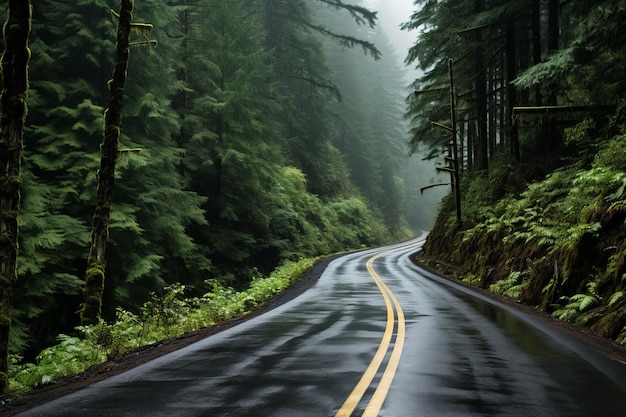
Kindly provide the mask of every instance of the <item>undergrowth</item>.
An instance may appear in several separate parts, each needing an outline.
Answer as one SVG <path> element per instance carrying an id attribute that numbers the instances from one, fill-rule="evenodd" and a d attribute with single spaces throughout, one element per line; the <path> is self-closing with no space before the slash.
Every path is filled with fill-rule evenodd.
<path id="1" fill-rule="evenodd" d="M 133 350 L 216 324 L 222 321 L 242 316 L 265 303 L 269 298 L 281 292 L 305 274 L 312 266 L 316 260 L 311 257 L 295 262 L 289 262 L 278 268 L 268 277 L 261 277 L 254 279 L 246 291 L 237 291 L 220 285 L 217 280 L 208 280 L 212 290 L 200 297 L 185 297 L 185 286 L 178 284 L 171 285 L 165 288 L 162 294 L 152 294 L 150 300 L 143 305 L 141 311 L 137 314 L 118 308 L 115 322 L 109 324 L 102 321 L 96 325 L 77 327 L 74 335 L 59 335 L 57 344 L 42 351 L 37 357 L 35 363 L 23 363 L 22 358 L 12 354 L 9 371 L 10 391 L 15 395 L 26 392 L 36 387 L 52 383 L 62 377 L 83 372 L 92 366 L 117 358 Z"/>
<path id="2" fill-rule="evenodd" d="M 522 186 L 517 179 L 509 185 L 510 176 L 500 174 L 510 166 L 497 161 L 490 168 L 490 174 L 472 173 L 465 175 L 461 181 L 464 213 L 461 228 L 454 221 L 454 211 L 450 204 L 445 204 L 424 248 L 424 257 L 455 266 L 461 271 L 459 277 L 465 282 L 544 310 L 556 318 L 589 328 L 593 332 L 626 345 L 626 172 L 624 168 L 626 160 L 626 135 L 619 135 L 609 140 L 593 143 L 594 154 L 583 162 L 576 160 Z"/>

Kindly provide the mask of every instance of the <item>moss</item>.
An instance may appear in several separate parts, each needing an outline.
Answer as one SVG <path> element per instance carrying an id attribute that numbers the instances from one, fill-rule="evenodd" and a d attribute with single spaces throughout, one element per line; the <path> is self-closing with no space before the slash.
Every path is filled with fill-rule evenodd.
<path id="1" fill-rule="evenodd" d="M 8 177 L 0 177 L 0 187 L 8 193 L 13 193 L 17 191 L 21 185 L 21 177 L 17 175 L 13 175 Z"/>
<path id="2" fill-rule="evenodd" d="M 86 283 L 88 287 L 95 288 L 101 288 L 104 282 L 104 270 L 100 267 L 90 267 L 86 272 Z"/>
<path id="3" fill-rule="evenodd" d="M 80 314 L 81 321 L 83 325 L 97 324 L 100 318 L 102 303 L 102 296 L 104 285 L 104 281 L 105 277 L 104 272 L 104 265 L 95 262 L 91 264 L 86 273 L 84 294 L 85 292 L 85 299 Z"/>
<path id="4" fill-rule="evenodd" d="M 618 337 L 621 331 L 626 325 L 626 309 L 620 308 L 601 317 L 595 324 L 591 326 L 591 330 L 601 336 L 606 338 L 615 339 Z"/>
<path id="5" fill-rule="evenodd" d="M 101 296 L 97 295 L 87 295 L 80 311 L 80 317 L 82 325 L 90 325 L 97 324 L 100 319 L 101 309 L 101 305 L 102 301 Z"/>

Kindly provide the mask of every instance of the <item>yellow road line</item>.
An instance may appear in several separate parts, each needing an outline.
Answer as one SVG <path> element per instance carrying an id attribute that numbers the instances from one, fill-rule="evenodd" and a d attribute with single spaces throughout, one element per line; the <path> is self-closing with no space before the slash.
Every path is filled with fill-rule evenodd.
<path id="1" fill-rule="evenodd" d="M 349 417 L 357 406 L 376 374 L 388 350 L 393 335 L 394 323 L 394 310 L 392 306 L 392 299 L 398 316 L 398 329 L 393 351 L 384 373 L 372 398 L 365 411 L 363 416 L 373 417 L 377 415 L 387 394 L 392 381 L 395 375 L 403 348 L 405 335 L 405 324 L 404 315 L 399 303 L 388 287 L 375 271 L 372 265 L 375 260 L 384 255 L 416 245 L 413 243 L 380 253 L 370 258 L 366 263 L 367 269 L 378 287 L 384 299 L 387 311 L 387 323 L 383 337 L 373 358 L 365 372 L 338 412 L 334 417 Z"/>
<path id="2" fill-rule="evenodd" d="M 394 377 L 397 370 L 403 349 L 405 337 L 405 322 L 403 310 L 396 298 L 384 282 L 383 284 L 393 301 L 398 317 L 398 328 L 394 347 L 390 358 L 384 373 L 374 394 L 373 395 L 362 416 L 365 417 L 376 417 L 387 395 Z"/>
<path id="3" fill-rule="evenodd" d="M 394 312 L 390 301 L 379 280 L 374 279 L 384 298 L 387 310 L 387 322 L 385 332 L 377 350 L 370 364 L 353 390 L 341 408 L 337 413 L 335 417 L 349 417 L 352 413 L 360 401 L 366 390 L 370 385 L 380 366 L 386 354 L 393 334 L 394 324 Z M 381 253 L 368 260 L 367 264 L 368 272 L 371 268 L 371 263 L 384 253 Z"/>

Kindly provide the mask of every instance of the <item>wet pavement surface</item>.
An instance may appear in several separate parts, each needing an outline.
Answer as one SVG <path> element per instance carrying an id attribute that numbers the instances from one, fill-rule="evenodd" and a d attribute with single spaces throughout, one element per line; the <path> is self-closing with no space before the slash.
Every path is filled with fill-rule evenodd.
<path id="1" fill-rule="evenodd" d="M 175 417 L 198 416 L 265 416 L 322 417 L 335 415 L 360 379 L 379 346 L 387 324 L 387 308 L 380 291 L 366 267 L 367 260 L 382 251 L 378 248 L 348 255 L 332 261 L 315 286 L 299 297 L 265 314 L 138 367 L 17 415 L 25 416 L 162 416 Z M 626 411 L 626 365 L 602 355 L 592 346 L 539 320 L 445 280 L 416 267 L 409 259 L 421 242 L 415 241 L 413 246 L 397 245 L 398 250 L 381 255 L 371 265 L 397 299 L 403 310 L 406 331 L 400 364 L 378 415 L 391 417 L 482 416 L 584 416 L 623 417 Z M 397 339 L 395 334 L 381 367 L 352 415 L 361 415 L 374 391 Z"/>

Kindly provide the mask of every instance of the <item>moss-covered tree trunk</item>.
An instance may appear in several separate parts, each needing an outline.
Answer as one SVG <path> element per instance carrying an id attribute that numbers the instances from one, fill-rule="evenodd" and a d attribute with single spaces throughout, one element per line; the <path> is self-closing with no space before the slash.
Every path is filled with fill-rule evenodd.
<path id="1" fill-rule="evenodd" d="M 84 301 L 80 314 L 83 325 L 98 323 L 100 318 L 105 276 L 105 253 L 107 241 L 116 163 L 117 159 L 122 113 L 124 89 L 129 55 L 129 40 L 131 25 L 133 4 L 132 0 L 121 0 L 117 34 L 116 62 L 112 78 L 109 82 L 110 100 L 109 106 L 105 113 L 104 135 L 100 150 L 101 164 L 98 173 L 98 182 L 96 206 L 93 218 L 92 237 L 85 280 Z"/>
<path id="2" fill-rule="evenodd" d="M 17 277 L 18 224 L 17 219 L 20 202 L 21 164 L 21 153 L 23 145 L 23 127 L 27 109 L 26 102 L 26 94 L 28 87 L 27 71 L 30 54 L 28 47 L 28 40 L 31 24 L 31 9 L 29 0 L 9 0 L 9 14 L 3 29 L 5 48 L 1 61 L 4 84 L 0 100 L 1 104 L 0 123 L 0 327 L 0 392 L 6 392 L 8 385 L 7 373 L 8 367 L 8 348 L 14 287 Z"/>

